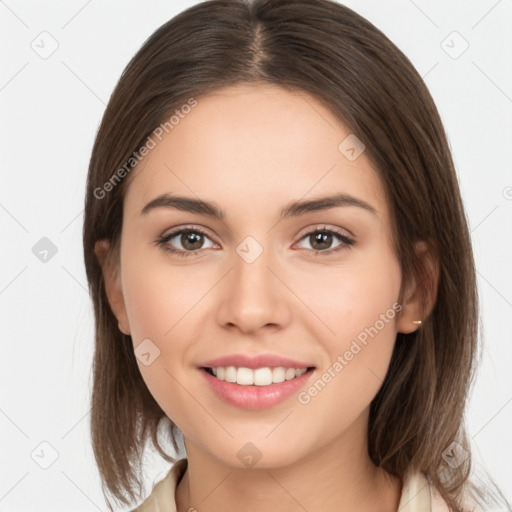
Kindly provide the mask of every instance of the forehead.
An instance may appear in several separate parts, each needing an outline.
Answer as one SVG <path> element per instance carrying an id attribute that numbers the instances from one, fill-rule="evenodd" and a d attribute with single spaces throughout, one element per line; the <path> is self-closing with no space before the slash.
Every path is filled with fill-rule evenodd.
<path id="1" fill-rule="evenodd" d="M 385 214 L 386 207 L 382 185 L 378 175 L 364 152 L 354 159 L 354 152 L 346 154 L 347 144 L 358 151 L 362 148 L 346 126 L 327 108 L 313 96 L 301 91 L 292 92 L 276 86 L 245 84 L 224 88 L 197 99 L 197 105 L 175 118 L 177 122 L 160 136 L 161 140 L 153 137 L 157 144 L 132 172 L 132 180 L 125 196 L 126 206 L 140 209 L 155 196 L 164 193 L 195 196 L 221 204 L 236 206 L 241 211 L 264 207 L 267 211 L 273 204 L 280 208 L 292 199 L 311 198 L 340 192 L 353 195 L 373 205 L 380 213 Z"/>

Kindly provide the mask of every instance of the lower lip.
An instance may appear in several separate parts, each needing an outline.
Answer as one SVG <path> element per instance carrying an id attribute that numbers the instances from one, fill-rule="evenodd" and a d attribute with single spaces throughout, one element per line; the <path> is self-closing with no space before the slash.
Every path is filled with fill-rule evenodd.
<path id="1" fill-rule="evenodd" d="M 240 408 L 256 410 L 263 409 L 273 406 L 282 402 L 301 389 L 313 374 L 315 370 L 309 370 L 302 375 L 281 383 L 276 383 L 265 386 L 251 385 L 242 385 L 221 380 L 211 375 L 201 367 L 200 371 L 203 375 L 211 389 L 223 400 L 229 404 Z"/>

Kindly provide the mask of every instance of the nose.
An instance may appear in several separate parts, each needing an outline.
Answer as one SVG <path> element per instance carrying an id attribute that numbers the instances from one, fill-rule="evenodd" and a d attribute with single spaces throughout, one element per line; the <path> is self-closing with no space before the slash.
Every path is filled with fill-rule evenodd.
<path id="1" fill-rule="evenodd" d="M 289 323 L 291 315 L 290 302 L 292 295 L 285 285 L 286 279 L 283 271 L 273 255 L 271 250 L 249 241 L 246 245 L 242 243 L 233 254 L 232 261 L 232 269 L 226 277 L 220 290 L 221 302 L 218 312 L 218 321 L 220 325 L 232 329 L 237 328 L 244 333 L 251 334 L 257 333 L 263 328 L 276 330 L 284 327 Z"/>

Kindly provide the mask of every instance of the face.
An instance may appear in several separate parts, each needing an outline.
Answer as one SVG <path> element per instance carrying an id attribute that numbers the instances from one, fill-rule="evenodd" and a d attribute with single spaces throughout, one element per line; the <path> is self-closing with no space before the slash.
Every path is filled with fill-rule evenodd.
<path id="1" fill-rule="evenodd" d="M 390 212 L 379 177 L 359 144 L 334 115 L 313 97 L 265 85 L 238 85 L 198 99 L 197 105 L 157 144 L 134 171 L 124 199 L 124 212 L 118 280 L 110 286 L 109 296 L 121 330 L 131 335 L 140 371 L 152 395 L 188 441 L 216 459 L 232 466 L 242 466 L 244 450 L 261 454 L 260 466 L 272 467 L 288 464 L 342 439 L 348 443 L 364 435 L 369 405 L 381 386 L 390 361 L 397 331 L 408 332 L 415 313 L 409 305 L 397 306 L 401 284 L 401 270 L 392 245 Z M 203 368 L 208 361 L 232 355 L 285 357 L 313 370 L 270 387 L 224 382 Z M 210 203 L 224 216 L 211 215 L 213 209 L 188 211 L 184 204 L 167 200 L 178 196 Z M 264 361 L 255 367 L 271 367 L 257 378 L 280 375 L 279 363 Z M 337 204 L 314 203 L 320 198 L 341 196 Z M 234 370 L 239 380 L 258 374 Z M 297 202 L 310 202 L 309 206 L 289 208 Z"/>

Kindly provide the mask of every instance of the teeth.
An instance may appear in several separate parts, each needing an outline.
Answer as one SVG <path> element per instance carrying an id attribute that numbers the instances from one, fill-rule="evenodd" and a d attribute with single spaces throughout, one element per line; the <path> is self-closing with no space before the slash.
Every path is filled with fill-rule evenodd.
<path id="1" fill-rule="evenodd" d="M 218 379 L 242 385 L 252 385 L 265 386 L 274 383 L 280 383 L 302 375 L 307 371 L 307 367 L 299 369 L 279 367 L 272 368 L 268 367 L 260 368 L 254 370 L 249 368 L 229 366 L 230 367 L 223 367 L 211 368 L 212 372 Z"/>
<path id="2" fill-rule="evenodd" d="M 294 378 L 295 376 L 295 370 L 292 368 L 287 368 L 285 376 L 286 380 L 290 380 Z"/>

